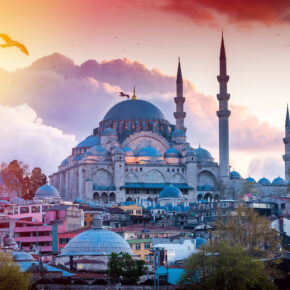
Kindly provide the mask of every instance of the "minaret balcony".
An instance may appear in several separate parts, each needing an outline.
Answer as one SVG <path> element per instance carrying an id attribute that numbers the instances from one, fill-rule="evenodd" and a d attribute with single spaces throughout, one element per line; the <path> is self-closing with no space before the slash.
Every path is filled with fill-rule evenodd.
<path id="1" fill-rule="evenodd" d="M 176 104 L 183 104 L 185 101 L 185 97 L 175 97 L 174 100 Z"/>
<path id="2" fill-rule="evenodd" d="M 287 137 L 283 138 L 284 145 L 285 144 L 290 144 L 290 137 Z"/>
<path id="3" fill-rule="evenodd" d="M 230 94 L 224 93 L 226 94 L 223 93 L 219 93 L 221 94 L 217 94 L 217 99 L 220 101 L 228 101 L 230 98 Z"/>
<path id="4" fill-rule="evenodd" d="M 217 111 L 217 115 L 219 118 L 222 117 L 229 117 L 231 113 L 231 111 L 227 110 L 223 110 L 221 111 Z"/>
<path id="5" fill-rule="evenodd" d="M 174 112 L 174 117 L 177 119 L 181 118 L 185 118 L 186 114 L 186 112 Z"/>

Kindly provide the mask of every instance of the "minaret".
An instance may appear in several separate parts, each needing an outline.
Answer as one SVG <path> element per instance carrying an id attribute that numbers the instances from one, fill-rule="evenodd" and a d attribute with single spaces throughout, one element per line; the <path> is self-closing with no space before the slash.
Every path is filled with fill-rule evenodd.
<path id="1" fill-rule="evenodd" d="M 186 128 L 184 126 L 184 119 L 186 115 L 185 111 L 184 113 L 183 105 L 185 101 L 185 99 L 183 96 L 183 82 L 181 68 L 180 63 L 180 59 L 178 59 L 178 66 L 176 84 L 176 91 L 177 93 L 175 98 L 174 99 L 174 100 L 176 104 L 176 112 L 174 112 L 174 116 L 176 120 L 176 128 L 185 132 L 186 130 Z"/>
<path id="2" fill-rule="evenodd" d="M 290 181 L 290 122 L 288 104 L 287 107 L 286 115 L 285 128 L 285 138 L 283 138 L 283 141 L 285 145 L 285 155 L 283 155 L 283 159 L 285 163 L 285 179 L 286 183 L 289 183 Z"/>
<path id="3" fill-rule="evenodd" d="M 216 77 L 219 83 L 220 89 L 219 94 L 217 94 L 217 98 L 219 102 L 219 110 L 217 111 L 217 115 L 219 119 L 219 158 L 220 178 L 223 180 L 227 180 L 229 177 L 229 122 L 228 120 L 231 113 L 228 109 L 228 101 L 230 98 L 230 94 L 227 93 L 227 83 L 229 79 L 226 69 L 226 56 L 224 44 L 223 33 L 222 36 L 219 62 L 220 60 L 220 74 Z"/>

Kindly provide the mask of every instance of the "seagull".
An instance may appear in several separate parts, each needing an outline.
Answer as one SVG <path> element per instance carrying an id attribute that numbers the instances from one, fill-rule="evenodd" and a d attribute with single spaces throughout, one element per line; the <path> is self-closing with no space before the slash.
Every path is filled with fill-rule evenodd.
<path id="1" fill-rule="evenodd" d="M 123 97 L 127 97 L 128 100 L 130 97 L 129 95 L 124 93 L 125 92 L 119 92 L 120 95 L 119 96 Z"/>
<path id="2" fill-rule="evenodd" d="M 29 53 L 26 47 L 21 43 L 17 41 L 13 40 L 6 34 L 0 34 L 0 38 L 2 38 L 5 42 L 5 44 L 0 44 L 0 47 L 4 48 L 7 47 L 12 47 L 14 46 L 21 50 L 24 54 L 29 55 Z"/>

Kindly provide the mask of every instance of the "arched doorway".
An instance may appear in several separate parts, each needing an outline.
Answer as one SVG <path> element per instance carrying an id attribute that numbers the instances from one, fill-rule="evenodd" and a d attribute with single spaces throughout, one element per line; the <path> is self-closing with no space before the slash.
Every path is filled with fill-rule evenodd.
<path id="1" fill-rule="evenodd" d="M 109 201 L 112 202 L 116 202 L 116 196 L 114 192 L 111 192 L 109 196 Z"/>
<path id="2" fill-rule="evenodd" d="M 133 201 L 131 197 L 128 197 L 126 200 L 126 201 L 131 202 Z"/>
<path id="3" fill-rule="evenodd" d="M 219 198 L 219 194 L 216 194 L 214 197 L 214 201 L 219 201 L 220 197 Z"/>
<path id="4" fill-rule="evenodd" d="M 101 196 L 102 204 L 108 204 L 108 196 L 106 192 L 103 192 Z"/>
<path id="5" fill-rule="evenodd" d="M 208 201 L 212 201 L 212 194 L 210 193 L 206 193 L 204 197 L 205 200 Z"/>
<path id="6" fill-rule="evenodd" d="M 198 194 L 197 198 L 198 202 L 200 200 L 202 200 L 202 194 Z"/>
<path id="7" fill-rule="evenodd" d="M 95 202 L 99 203 L 100 201 L 100 196 L 98 192 L 95 192 L 93 196 L 93 198 L 94 202 Z"/>

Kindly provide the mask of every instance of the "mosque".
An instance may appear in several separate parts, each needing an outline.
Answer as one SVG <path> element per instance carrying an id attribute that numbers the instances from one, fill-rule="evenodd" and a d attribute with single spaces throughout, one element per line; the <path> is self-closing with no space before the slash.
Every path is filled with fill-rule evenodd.
<path id="1" fill-rule="evenodd" d="M 132 98 L 118 103 L 107 112 L 97 128 L 93 129 L 93 134 L 89 136 L 72 149 L 72 154 L 65 159 L 60 165 L 57 172 L 50 176 L 50 184 L 56 187 L 64 200 L 73 200 L 77 198 L 87 202 L 93 202 L 99 204 L 109 204 L 127 201 L 133 201 L 139 203 L 146 201 L 152 202 L 157 201 L 160 193 L 166 187 L 171 186 L 174 193 L 177 187 L 181 193 L 177 197 L 186 202 L 190 202 L 202 199 L 209 200 L 217 200 L 221 198 L 235 198 L 245 184 L 251 184 L 257 193 L 264 196 L 283 195 L 287 193 L 287 185 L 290 181 L 290 125 L 289 112 L 287 107 L 284 144 L 285 142 L 285 153 L 283 157 L 285 164 L 285 180 L 278 177 L 271 182 L 266 178 L 262 178 L 257 182 L 252 178 L 243 179 L 239 173 L 235 171 L 230 172 L 229 157 L 229 120 L 231 112 L 228 108 L 228 103 L 230 96 L 227 91 L 227 83 L 229 79 L 226 68 L 226 55 L 223 37 L 222 38 L 220 52 L 220 72 L 217 78 L 220 88 L 217 98 L 219 103 L 217 114 L 219 125 L 219 163 L 216 162 L 210 152 L 203 148 L 194 148 L 187 142 L 186 131 L 184 124 L 186 113 L 184 109 L 183 82 L 180 61 L 178 64 L 177 77 L 176 81 L 177 91 L 174 101 L 176 105 L 175 124 L 169 123 L 159 108 L 147 101 L 139 99 L 133 94 Z M 161 196 L 166 200 L 167 196 Z"/>

